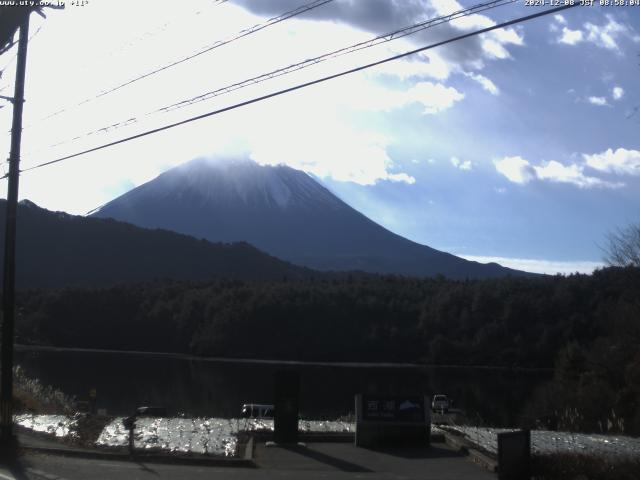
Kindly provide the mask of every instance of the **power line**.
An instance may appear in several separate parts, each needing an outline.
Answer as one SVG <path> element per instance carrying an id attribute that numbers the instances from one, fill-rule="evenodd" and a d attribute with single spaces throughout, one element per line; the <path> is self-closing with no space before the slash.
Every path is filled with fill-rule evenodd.
<path id="1" fill-rule="evenodd" d="M 291 73 L 317 64 L 328 60 L 369 48 L 403 37 L 414 34 L 425 29 L 434 27 L 462 17 L 516 2 L 517 0 L 494 0 L 448 14 L 380 35 L 369 40 L 361 42 L 309 59 L 237 83 L 217 89 L 154 111 L 148 114 L 175 110 L 190 105 L 258 83 Z"/>
<path id="2" fill-rule="evenodd" d="M 203 54 L 257 32 L 293 17 L 309 11 L 333 1 L 334 0 L 316 0 L 302 5 L 296 8 L 283 13 L 264 22 L 242 30 L 238 33 L 223 40 L 219 40 L 210 45 L 199 50 L 197 52 L 133 78 L 81 101 L 72 107 L 63 108 L 44 117 L 40 120 L 46 120 L 59 115 L 73 108 L 83 105 L 151 76 L 193 59 Z M 228 1 L 228 0 L 217 1 L 217 6 Z"/>
<path id="3" fill-rule="evenodd" d="M 371 39 L 354 44 L 266 73 L 206 93 L 144 114 L 145 117 L 158 113 L 164 113 L 182 108 L 253 85 L 301 70 L 335 58 L 386 43 L 453 20 L 516 2 L 517 0 L 492 0 L 471 7 L 382 34 Z M 112 131 L 139 122 L 139 117 L 134 117 L 81 134 L 49 145 L 44 148 L 54 148 L 99 133 Z"/>
<path id="4" fill-rule="evenodd" d="M 166 31 L 169 25 L 177 21 L 181 21 L 194 14 L 192 13 L 179 18 L 173 18 L 169 20 L 162 25 L 156 27 L 141 34 L 137 37 L 118 47 L 100 56 L 96 56 L 92 57 L 91 62 L 96 63 L 101 63 L 106 58 L 116 56 L 121 52 L 126 50 L 138 43 L 156 35 L 160 32 Z M 35 123 L 41 122 L 54 117 L 99 97 L 95 96 L 84 100 L 70 107 L 64 107 L 58 110 L 38 119 Z M 229 0 L 214 0 L 213 8 L 227 2 Z M 85 63 L 81 65 L 77 68 L 83 69 L 87 68 L 91 63 Z M 24 129 L 30 128 L 33 124 L 27 124 Z M 198 10 L 194 13 L 197 15 L 202 12 Z"/>
<path id="5" fill-rule="evenodd" d="M 564 5 L 518 18 L 458 36 L 380 60 L 304 83 L 245 101 L 157 128 L 79 152 L 49 161 L 21 170 L 23 172 L 30 171 L 113 146 L 167 130 L 199 120 L 272 98 L 354 73 L 406 57 L 424 51 L 512 25 L 555 13 L 578 6 L 578 2 L 571 5 Z"/>
<path id="6" fill-rule="evenodd" d="M 90 58 L 88 63 L 86 62 L 77 68 L 84 69 L 93 64 L 102 62 L 106 59 L 110 57 L 116 56 L 139 43 L 152 38 L 162 32 L 165 32 L 169 26 L 177 22 L 181 22 L 188 18 L 201 14 L 202 10 L 198 9 L 198 10 L 188 12 L 187 14 L 180 17 L 174 17 L 161 24 L 154 27 L 109 51 L 97 56 L 93 56 Z M 217 7 L 228 0 L 218 0 L 213 2 L 212 7 Z"/>

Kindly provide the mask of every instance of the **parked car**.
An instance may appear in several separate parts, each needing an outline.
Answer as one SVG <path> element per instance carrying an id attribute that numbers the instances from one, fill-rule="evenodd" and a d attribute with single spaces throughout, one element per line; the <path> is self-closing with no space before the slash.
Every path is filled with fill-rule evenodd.
<path id="1" fill-rule="evenodd" d="M 243 404 L 241 412 L 241 418 L 263 418 L 270 419 L 274 417 L 274 405 L 270 404 Z"/>
<path id="2" fill-rule="evenodd" d="M 140 407 L 137 407 L 133 415 L 125 418 L 122 421 L 126 429 L 130 429 L 134 428 L 136 419 L 140 417 L 167 417 L 168 415 L 166 407 L 154 406 L 144 406 Z"/>
<path id="3" fill-rule="evenodd" d="M 432 411 L 439 411 L 447 413 L 450 407 L 450 402 L 447 396 L 442 394 L 438 394 L 433 396 L 432 403 Z"/>
<path id="4" fill-rule="evenodd" d="M 156 406 L 144 406 L 136 408 L 135 416 L 140 417 L 167 417 L 168 415 L 166 407 Z"/>

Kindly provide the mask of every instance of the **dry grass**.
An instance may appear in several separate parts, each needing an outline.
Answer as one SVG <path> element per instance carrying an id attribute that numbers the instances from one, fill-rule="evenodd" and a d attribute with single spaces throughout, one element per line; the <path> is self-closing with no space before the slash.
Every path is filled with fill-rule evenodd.
<path id="1" fill-rule="evenodd" d="M 39 380 L 27 377 L 19 366 L 14 369 L 14 387 L 13 391 L 14 401 L 14 413 L 55 414 L 72 414 L 76 411 L 75 404 L 75 400 L 62 392 L 50 386 L 42 385 Z"/>
<path id="2" fill-rule="evenodd" d="M 82 414 L 77 415 L 77 423 L 74 431 L 75 435 L 70 435 L 66 442 L 86 448 L 94 448 L 97 440 L 103 430 L 113 419 L 113 417 L 105 416 Z"/>

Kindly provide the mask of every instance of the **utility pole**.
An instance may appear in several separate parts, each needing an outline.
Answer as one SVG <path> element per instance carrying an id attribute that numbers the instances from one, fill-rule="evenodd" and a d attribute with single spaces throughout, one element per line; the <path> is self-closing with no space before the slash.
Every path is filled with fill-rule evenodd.
<path id="1" fill-rule="evenodd" d="M 6 455 L 14 444 L 14 439 L 12 430 L 13 422 L 12 394 L 13 390 L 13 360 L 14 338 L 15 304 L 15 262 L 16 240 L 16 224 L 19 178 L 19 169 L 26 63 L 30 11 L 26 12 L 19 28 L 19 38 L 14 96 L 12 100 L 13 104 L 13 116 L 11 136 L 11 147 L 9 161 L 8 190 L 7 194 L 4 261 L 3 290 L 3 311 L 0 365 L 0 446 Z"/>

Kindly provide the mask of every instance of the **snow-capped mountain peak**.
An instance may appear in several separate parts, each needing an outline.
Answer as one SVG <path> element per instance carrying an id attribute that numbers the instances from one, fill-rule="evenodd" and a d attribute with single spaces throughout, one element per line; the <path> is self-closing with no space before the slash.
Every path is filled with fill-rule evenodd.
<path id="1" fill-rule="evenodd" d="M 163 228 L 214 241 L 245 241 L 277 257 L 308 267 L 327 270 L 354 270 L 424 276 L 440 273 L 455 278 L 499 276 L 518 273 L 496 265 L 484 265 L 468 261 L 408 240 L 385 229 L 349 206 L 308 174 L 284 165 L 264 166 L 247 159 L 196 159 L 166 172 L 103 206 L 92 215 L 100 217 L 110 217 L 148 228 Z"/>

